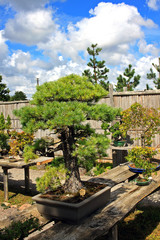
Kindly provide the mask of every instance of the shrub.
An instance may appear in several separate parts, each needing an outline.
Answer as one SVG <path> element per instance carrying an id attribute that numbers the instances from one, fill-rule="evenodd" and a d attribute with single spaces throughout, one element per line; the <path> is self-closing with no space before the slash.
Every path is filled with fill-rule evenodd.
<path id="1" fill-rule="evenodd" d="M 19 221 L 15 222 L 12 222 L 10 226 L 3 229 L 0 229 L 0 239 L 3 240 L 12 240 L 23 239 L 28 236 L 30 231 L 34 229 L 40 229 L 39 219 L 31 216 L 31 217 L 23 222 Z"/>

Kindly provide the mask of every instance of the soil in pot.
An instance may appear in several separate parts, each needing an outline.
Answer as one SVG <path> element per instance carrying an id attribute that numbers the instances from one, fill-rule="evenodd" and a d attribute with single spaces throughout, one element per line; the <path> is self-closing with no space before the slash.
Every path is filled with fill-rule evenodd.
<path id="1" fill-rule="evenodd" d="M 78 193 L 74 194 L 65 193 L 63 189 L 64 188 L 57 188 L 57 189 L 53 191 L 49 191 L 46 193 L 41 195 L 41 198 L 45 198 L 53 200 L 58 201 L 69 203 L 79 203 L 96 193 L 106 187 L 106 185 L 105 184 L 101 184 L 89 182 L 83 182 L 84 188 L 81 189 Z"/>

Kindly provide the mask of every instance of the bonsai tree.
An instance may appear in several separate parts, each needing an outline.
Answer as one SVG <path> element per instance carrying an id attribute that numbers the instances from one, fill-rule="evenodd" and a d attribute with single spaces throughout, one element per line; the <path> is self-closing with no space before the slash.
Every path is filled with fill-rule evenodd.
<path id="1" fill-rule="evenodd" d="M 159 133 L 160 129 L 159 130 L 160 124 L 160 113 L 157 109 L 153 108 L 147 108 L 138 103 L 134 103 L 131 107 L 126 110 L 122 112 L 122 123 L 120 126 L 120 130 L 123 132 L 124 136 L 126 135 L 128 130 L 132 130 L 134 129 L 139 130 L 140 134 L 141 144 L 142 147 L 151 145 L 155 136 L 155 134 Z"/>
<path id="2" fill-rule="evenodd" d="M 47 82 L 42 85 L 37 87 L 37 92 L 33 95 L 33 99 L 31 102 L 31 106 L 27 106 L 13 112 L 20 118 L 24 131 L 31 133 L 40 129 L 47 129 L 54 130 L 60 140 L 59 147 L 62 149 L 65 163 L 65 167 L 67 170 L 67 176 L 63 186 L 65 192 L 76 193 L 83 187 L 80 177 L 78 165 L 80 161 L 85 161 L 86 158 L 95 160 L 97 157 L 105 155 L 110 142 L 106 134 L 98 134 L 89 124 L 87 120 L 96 120 L 101 122 L 105 128 L 105 122 L 111 122 L 120 111 L 105 104 L 95 104 L 99 99 L 108 94 L 108 92 L 98 84 L 92 84 L 86 77 L 82 77 L 77 75 L 71 74 L 71 75 L 64 77 L 52 82 Z"/>
<path id="3" fill-rule="evenodd" d="M 153 148 L 145 146 L 143 147 L 138 146 L 134 147 L 130 150 L 129 151 L 127 156 L 125 157 L 127 161 L 128 161 L 134 164 L 136 168 L 144 169 L 144 171 L 142 173 L 145 178 L 146 178 L 150 177 L 152 172 L 154 172 L 156 167 L 154 162 L 152 162 L 152 159 L 158 152 Z"/>
<path id="4" fill-rule="evenodd" d="M 118 121 L 114 123 L 109 129 L 109 130 L 112 134 L 112 138 L 113 140 L 114 146 L 122 146 L 126 143 L 126 139 L 124 138 L 121 130 L 120 129 L 120 123 L 121 125 L 120 121 Z"/>

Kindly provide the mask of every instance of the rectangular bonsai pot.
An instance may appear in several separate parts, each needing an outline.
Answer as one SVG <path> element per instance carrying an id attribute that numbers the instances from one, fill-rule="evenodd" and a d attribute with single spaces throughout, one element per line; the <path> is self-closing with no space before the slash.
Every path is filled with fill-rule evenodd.
<path id="1" fill-rule="evenodd" d="M 107 186 L 101 190 L 83 201 L 79 203 L 70 203 L 62 202 L 44 198 L 40 198 L 41 194 L 35 195 L 32 199 L 36 202 L 37 208 L 40 214 L 44 217 L 50 220 L 52 219 L 56 219 L 72 223 L 73 224 L 77 224 L 83 219 L 98 209 L 105 206 L 108 201 L 109 203 L 110 197 L 110 187 Z"/>

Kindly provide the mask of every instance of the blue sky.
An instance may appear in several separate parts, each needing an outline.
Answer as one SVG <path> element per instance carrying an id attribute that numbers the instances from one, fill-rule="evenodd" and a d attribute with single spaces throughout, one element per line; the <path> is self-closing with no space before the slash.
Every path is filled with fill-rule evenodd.
<path id="1" fill-rule="evenodd" d="M 97 43 L 99 47 L 103 47 L 99 57 L 106 61 L 106 65 L 110 70 L 108 75 L 110 83 L 116 84 L 117 78 L 131 62 L 137 73 L 141 75 L 141 80 L 137 90 L 143 90 L 147 82 L 151 87 L 155 87 L 152 81 L 147 81 L 146 76 L 153 63 L 158 63 L 158 58 L 160 54 L 160 0 L 130 0 L 120 1 L 116 0 L 112 1 L 86 0 L 4 0 L 0 0 L 0 73 L 3 77 L 3 82 L 5 82 L 11 91 L 11 96 L 16 91 L 24 91 L 30 99 L 36 88 L 36 78 L 39 77 L 41 84 L 47 81 L 55 80 L 71 73 L 82 74 L 83 70 L 87 68 L 87 61 L 88 57 L 86 49 L 93 43 Z"/>

